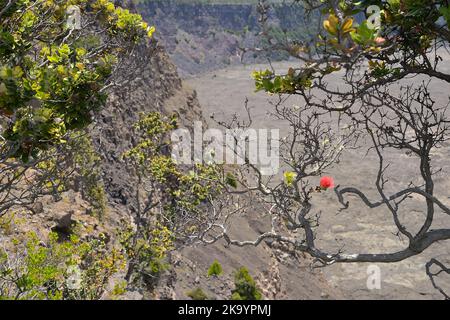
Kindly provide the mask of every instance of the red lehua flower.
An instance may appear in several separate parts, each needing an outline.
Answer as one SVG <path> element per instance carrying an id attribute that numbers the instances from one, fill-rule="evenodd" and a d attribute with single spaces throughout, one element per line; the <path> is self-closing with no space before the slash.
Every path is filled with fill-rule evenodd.
<path id="1" fill-rule="evenodd" d="M 324 189 L 334 188 L 334 182 L 333 178 L 328 176 L 325 176 L 321 178 L 320 183 L 320 187 Z"/>

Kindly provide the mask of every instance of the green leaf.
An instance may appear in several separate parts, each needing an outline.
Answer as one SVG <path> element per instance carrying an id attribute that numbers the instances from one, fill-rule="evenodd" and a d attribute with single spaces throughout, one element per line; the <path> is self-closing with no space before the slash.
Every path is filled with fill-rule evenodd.
<path id="1" fill-rule="evenodd" d="M 286 185 L 291 186 L 294 182 L 297 176 L 297 173 L 288 171 L 284 173 L 284 177 Z"/>
<path id="2" fill-rule="evenodd" d="M 450 6 L 448 7 L 441 6 L 439 9 L 439 11 L 442 15 L 446 21 L 448 26 L 450 27 Z"/>
<path id="3" fill-rule="evenodd" d="M 350 33 L 351 38 L 358 44 L 361 45 L 369 45 L 375 38 L 376 34 L 376 30 L 370 29 L 367 25 L 367 21 L 364 21 L 364 22 L 360 24 L 356 30 Z"/>
<path id="4" fill-rule="evenodd" d="M 235 177 L 231 174 L 229 172 L 226 176 L 226 182 L 225 180 L 226 184 L 227 184 L 234 188 L 237 188 L 238 184 L 237 186 L 237 181 Z"/>

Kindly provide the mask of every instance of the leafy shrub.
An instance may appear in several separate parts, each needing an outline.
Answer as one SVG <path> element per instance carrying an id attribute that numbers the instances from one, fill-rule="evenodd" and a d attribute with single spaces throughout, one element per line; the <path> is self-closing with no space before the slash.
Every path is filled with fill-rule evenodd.
<path id="1" fill-rule="evenodd" d="M 0 234 L 10 235 L 13 233 L 14 225 L 15 213 L 13 212 L 9 214 L 5 214 L 1 216 L 0 217 Z"/>
<path id="2" fill-rule="evenodd" d="M 19 159 L 25 162 L 38 157 L 41 152 L 56 144 L 64 143 L 68 133 L 84 128 L 93 121 L 92 113 L 103 106 L 107 97 L 104 89 L 108 84 L 116 63 L 138 42 L 152 36 L 154 29 L 142 20 L 141 16 L 116 6 L 112 2 L 105 0 L 85 1 L 81 0 L 69 1 L 14 1 L 2 10 L 0 26 L 0 115 L 10 121 L 2 136 L 5 140 L 8 157 Z M 72 32 L 67 23 L 67 11 L 71 5 L 77 5 L 87 25 L 91 27 Z M 100 37 L 94 26 L 104 29 Z M 42 26 L 42 21 L 50 22 Z M 99 45 L 93 46 L 94 41 Z"/>
<path id="3" fill-rule="evenodd" d="M 189 297 L 193 300 L 206 300 L 210 299 L 208 297 L 201 288 L 197 288 L 188 292 L 187 295 Z"/>
<path id="4" fill-rule="evenodd" d="M 139 274 L 148 280 L 157 281 L 160 274 L 165 268 L 166 251 L 173 249 L 174 240 L 181 241 L 193 238 L 205 219 L 205 214 L 209 211 L 205 209 L 212 196 L 220 193 L 222 188 L 218 182 L 219 172 L 215 165 L 207 165 L 179 166 L 172 157 L 170 153 L 171 142 L 169 141 L 170 133 L 177 128 L 177 120 L 176 116 L 167 117 L 158 112 L 152 112 L 147 114 L 140 114 L 140 120 L 135 124 L 136 136 L 141 137 L 132 148 L 124 153 L 123 157 L 131 172 L 135 173 L 138 179 L 138 194 L 135 200 L 137 211 L 134 221 L 136 226 L 135 230 L 128 228 L 123 242 L 128 255 L 132 261 L 129 265 L 128 277 L 132 274 Z M 155 231 L 162 233 L 158 236 L 152 235 Z"/>
<path id="5" fill-rule="evenodd" d="M 135 230 L 129 225 L 119 232 L 119 237 L 120 241 L 128 258 L 130 264 L 127 277 L 129 281 L 135 282 L 143 279 L 150 286 L 156 285 L 163 271 L 167 270 L 169 265 L 166 263 L 167 253 L 173 249 L 173 234 L 169 229 L 158 223 L 139 230 Z"/>
<path id="6" fill-rule="evenodd" d="M 115 300 L 116 299 L 123 295 L 127 292 L 127 285 L 128 285 L 126 281 L 120 281 L 114 285 L 114 287 L 111 293 L 111 298 Z"/>
<path id="7" fill-rule="evenodd" d="M 117 249 L 107 249 L 104 239 L 96 239 L 88 241 L 81 241 L 77 236 L 72 235 L 69 241 L 60 242 L 56 233 L 50 233 L 48 244 L 44 244 L 34 232 L 30 232 L 22 239 L 12 239 L 13 251 L 0 250 L 0 299 L 48 299 L 52 300 L 81 299 L 99 299 L 106 290 L 106 285 L 113 274 L 126 267 L 123 256 Z"/>
<path id="8" fill-rule="evenodd" d="M 249 272 L 245 267 L 241 267 L 238 271 L 235 272 L 235 288 L 232 292 L 231 300 L 262 300 L 262 295 L 259 289 L 258 289 L 254 280 L 249 273 Z"/>
<path id="9" fill-rule="evenodd" d="M 208 270 L 208 277 L 215 276 L 217 277 L 221 275 L 223 272 L 221 264 L 220 264 L 216 259 L 211 265 Z"/>

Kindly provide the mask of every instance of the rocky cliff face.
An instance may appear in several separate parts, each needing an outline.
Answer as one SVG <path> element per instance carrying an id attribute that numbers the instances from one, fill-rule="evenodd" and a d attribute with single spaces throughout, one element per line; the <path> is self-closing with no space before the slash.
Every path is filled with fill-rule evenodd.
<path id="1" fill-rule="evenodd" d="M 137 8 L 146 19 L 157 26 L 157 36 L 161 39 L 174 62 L 177 66 L 182 77 L 198 74 L 209 70 L 221 68 L 241 62 L 241 57 L 244 63 L 251 63 L 266 60 L 266 53 L 257 53 L 249 52 L 242 57 L 242 48 L 252 48 L 265 46 L 258 35 L 260 31 L 259 15 L 256 4 L 232 4 L 202 3 L 196 2 L 188 3 L 178 0 L 147 0 L 140 3 Z M 272 35 L 280 39 L 285 36 L 303 39 L 307 25 L 304 20 L 304 10 L 299 4 L 286 3 L 274 5 L 269 11 L 269 23 Z M 270 57 L 275 60 L 287 57 L 283 54 L 271 52 Z M 283 31 L 287 31 L 286 36 Z"/>

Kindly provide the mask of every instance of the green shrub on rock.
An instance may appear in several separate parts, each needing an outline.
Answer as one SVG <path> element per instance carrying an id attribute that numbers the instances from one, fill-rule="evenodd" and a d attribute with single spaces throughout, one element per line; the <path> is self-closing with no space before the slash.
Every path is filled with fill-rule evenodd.
<path id="1" fill-rule="evenodd" d="M 256 283 L 249 273 L 248 268 L 242 267 L 235 272 L 235 288 L 232 292 L 231 300 L 262 300 L 262 295 L 259 289 L 256 285 Z"/>
<path id="2" fill-rule="evenodd" d="M 187 295 L 189 297 L 193 300 L 206 300 L 210 299 L 208 297 L 201 288 L 197 288 L 188 292 Z"/>
<path id="3" fill-rule="evenodd" d="M 218 277 L 218 276 L 222 275 L 223 272 L 221 264 L 216 260 L 214 260 L 214 261 L 210 267 L 209 266 L 208 273 L 208 277 L 214 276 Z"/>

